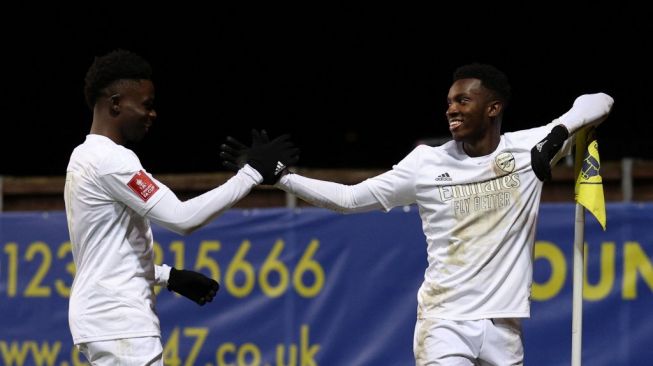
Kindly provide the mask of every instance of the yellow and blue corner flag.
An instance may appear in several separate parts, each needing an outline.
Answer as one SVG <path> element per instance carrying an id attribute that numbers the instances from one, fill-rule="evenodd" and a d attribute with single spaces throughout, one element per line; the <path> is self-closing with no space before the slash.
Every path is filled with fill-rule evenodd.
<path id="1" fill-rule="evenodd" d="M 576 133 L 576 159 L 575 163 L 576 179 L 575 191 L 576 201 L 592 213 L 601 225 L 604 231 L 606 230 L 606 215 L 605 202 L 602 181 L 600 174 L 600 162 L 598 148 L 598 144 L 594 136 L 594 128 L 585 128 Z"/>

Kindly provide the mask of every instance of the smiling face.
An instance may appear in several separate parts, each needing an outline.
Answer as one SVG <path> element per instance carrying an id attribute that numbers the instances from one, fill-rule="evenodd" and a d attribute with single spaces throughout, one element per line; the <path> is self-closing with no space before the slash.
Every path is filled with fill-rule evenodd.
<path id="1" fill-rule="evenodd" d="M 492 92 L 483 86 L 481 80 L 473 78 L 456 80 L 450 88 L 447 98 L 448 107 L 446 111 L 446 116 L 453 139 L 464 143 L 466 151 L 470 148 L 482 154 L 489 153 L 486 150 L 495 148 L 498 143 L 500 131 L 500 112 L 503 104 L 495 98 Z"/>
<path id="2" fill-rule="evenodd" d="M 129 80 L 127 81 L 122 81 L 116 89 L 117 93 L 111 95 L 112 111 L 116 118 L 115 123 L 121 137 L 124 142 L 136 142 L 142 140 L 151 125 L 157 116 L 154 106 L 154 86 L 151 80 Z"/>

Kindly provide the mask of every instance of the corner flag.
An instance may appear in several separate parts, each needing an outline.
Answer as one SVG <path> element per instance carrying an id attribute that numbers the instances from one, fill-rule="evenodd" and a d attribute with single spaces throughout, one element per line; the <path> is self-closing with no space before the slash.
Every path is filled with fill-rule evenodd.
<path id="1" fill-rule="evenodd" d="M 602 183 L 602 179 L 600 175 L 600 162 L 598 150 L 598 144 L 594 136 L 594 132 L 593 128 L 585 128 L 576 133 L 576 156 L 575 169 L 577 178 L 575 188 L 576 202 L 580 204 L 593 214 L 601 225 L 604 231 L 606 230 L 606 216 L 605 203 Z"/>

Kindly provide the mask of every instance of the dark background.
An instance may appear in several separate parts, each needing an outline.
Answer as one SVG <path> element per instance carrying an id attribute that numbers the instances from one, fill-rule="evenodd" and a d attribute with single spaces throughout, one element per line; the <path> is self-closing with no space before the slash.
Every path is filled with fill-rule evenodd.
<path id="1" fill-rule="evenodd" d="M 598 129 L 602 160 L 616 160 L 626 156 L 653 159 L 649 141 L 650 129 L 652 47 L 651 14 L 639 6 L 617 3 L 579 3 L 559 5 L 528 2 L 521 6 L 462 3 L 417 8 L 406 5 L 312 5 L 280 4 L 227 6 L 216 4 L 199 8 L 179 3 L 172 7 L 107 4 L 104 9 L 49 8 L 6 10 L 2 30 L 4 60 L 0 162 L 0 175 L 64 175 L 70 153 L 87 135 L 92 115 L 83 102 L 83 78 L 94 57 L 117 48 L 131 49 L 148 59 L 154 68 L 158 118 L 145 140 L 133 147 L 147 170 L 153 173 L 209 172 L 220 171 L 219 146 L 228 134 L 247 141 L 252 127 L 267 129 L 271 135 L 290 133 L 302 152 L 300 167 L 347 168 L 391 168 L 421 140 L 450 136 L 444 114 L 453 69 L 471 61 L 493 64 L 507 73 L 513 88 L 513 99 L 503 123 L 504 132 L 542 125 L 568 110 L 579 94 L 604 91 L 616 98 L 611 117 Z"/>

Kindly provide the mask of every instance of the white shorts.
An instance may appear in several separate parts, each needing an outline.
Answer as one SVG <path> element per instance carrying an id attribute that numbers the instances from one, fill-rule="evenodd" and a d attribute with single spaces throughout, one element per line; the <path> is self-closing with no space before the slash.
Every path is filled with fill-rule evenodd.
<path id="1" fill-rule="evenodd" d="M 522 341 L 521 318 L 495 318 L 466 321 L 458 321 L 438 319 L 418 319 L 416 323 L 413 348 L 416 365 L 423 366 L 456 366 L 523 365 L 524 354 Z"/>
<path id="2" fill-rule="evenodd" d="M 163 366 L 162 351 L 161 341 L 159 337 L 139 337 L 137 338 L 130 338 L 102 341 L 83 343 L 77 345 L 78 350 L 82 353 L 93 366 L 113 366 L 117 365 L 126 366 Z"/>

